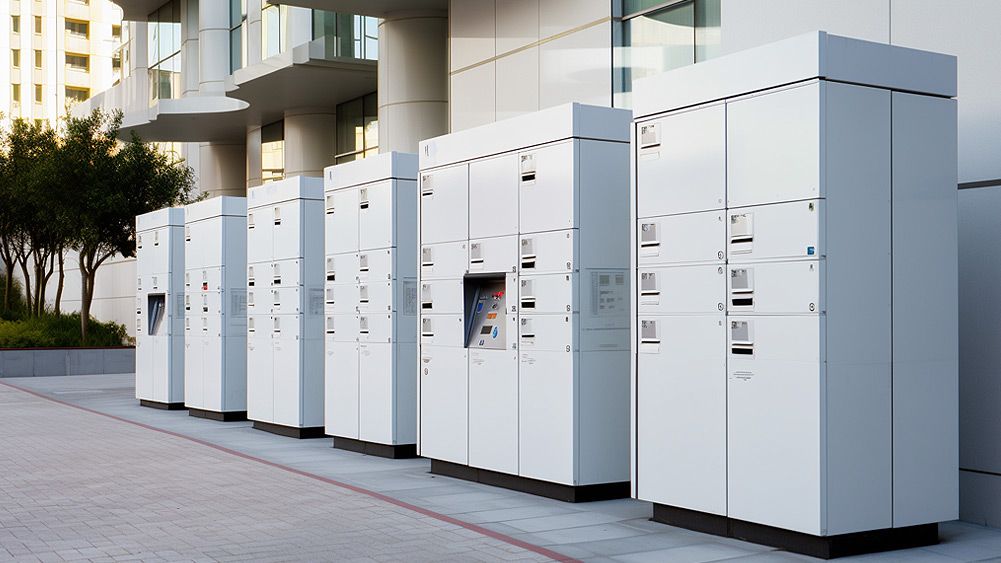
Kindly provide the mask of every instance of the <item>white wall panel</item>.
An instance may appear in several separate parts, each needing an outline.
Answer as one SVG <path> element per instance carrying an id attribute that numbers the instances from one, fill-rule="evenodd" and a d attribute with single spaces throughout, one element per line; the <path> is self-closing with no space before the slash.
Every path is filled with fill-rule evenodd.
<path id="1" fill-rule="evenodd" d="M 612 81 L 611 23 L 592 27 L 540 45 L 540 110 L 572 101 L 597 105 L 610 106 L 612 101 Z M 554 4 L 563 4 L 566 2 L 554 2 Z"/>
<path id="2" fill-rule="evenodd" d="M 451 76 L 451 131 L 457 131 L 493 122 L 496 118 L 495 107 L 495 63 L 490 62 Z"/>
<path id="3" fill-rule="evenodd" d="M 607 0 L 540 0 L 539 21 L 540 37 L 545 38 L 571 30 L 611 16 L 611 9 L 612 3 Z"/>
<path id="4" fill-rule="evenodd" d="M 540 0 L 496 0 L 496 53 L 500 55 L 536 42 L 539 38 L 539 26 Z M 549 0 L 542 0 L 541 4 L 548 4 Z"/>
<path id="5" fill-rule="evenodd" d="M 500 120 L 539 110 L 539 47 L 535 46 L 498 59 L 496 63 L 496 119 Z"/>
<path id="6" fill-rule="evenodd" d="M 450 30 L 450 71 L 461 69 L 495 56 L 495 0 L 453 0 L 450 4 L 449 20 Z"/>

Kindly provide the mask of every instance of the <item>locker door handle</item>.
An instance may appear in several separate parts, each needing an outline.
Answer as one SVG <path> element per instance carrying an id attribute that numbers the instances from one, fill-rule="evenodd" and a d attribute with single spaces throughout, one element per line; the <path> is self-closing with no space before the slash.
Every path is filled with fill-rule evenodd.
<path id="1" fill-rule="evenodd" d="M 330 282 L 336 281 L 336 276 L 334 272 L 328 272 L 326 277 L 326 281 L 332 281 Z"/>
<path id="2" fill-rule="evenodd" d="M 655 247 L 660 245 L 660 241 L 658 240 L 643 240 L 645 241 L 641 241 L 640 246 L 642 248 L 646 248 Z"/>
<path id="3" fill-rule="evenodd" d="M 521 267 L 524 269 L 534 269 L 536 264 L 536 254 L 527 254 L 521 256 Z"/>
<path id="4" fill-rule="evenodd" d="M 532 297 L 522 297 L 521 300 L 521 305 L 520 305 L 522 309 L 530 309 L 534 310 L 536 307 L 536 298 Z"/>
<path id="5" fill-rule="evenodd" d="M 363 201 L 359 203 L 359 208 L 362 210 L 367 210 L 369 207 L 369 202 L 367 201 Z"/>
<path id="6" fill-rule="evenodd" d="M 660 344 L 661 340 L 657 338 L 642 338 L 640 342 L 642 343 L 640 344 Z"/>
<path id="7" fill-rule="evenodd" d="M 754 295 L 753 289 L 731 289 L 731 305 L 735 307 L 753 307 Z"/>
<path id="8" fill-rule="evenodd" d="M 731 353 L 735 355 L 753 355 L 754 351 L 754 346 L 752 342 L 731 342 Z"/>
<path id="9" fill-rule="evenodd" d="M 421 190 L 421 197 L 429 197 L 433 196 L 434 192 L 433 188 L 426 188 Z"/>
<path id="10" fill-rule="evenodd" d="M 480 258 L 471 258 L 470 260 L 470 264 L 480 264 L 484 263 L 484 259 L 482 257 Z M 430 264 L 423 264 L 426 265 L 432 265 Z"/>

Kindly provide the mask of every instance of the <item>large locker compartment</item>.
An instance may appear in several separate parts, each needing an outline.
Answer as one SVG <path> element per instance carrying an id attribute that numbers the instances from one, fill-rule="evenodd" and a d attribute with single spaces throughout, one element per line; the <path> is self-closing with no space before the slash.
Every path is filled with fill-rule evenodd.
<path id="1" fill-rule="evenodd" d="M 187 321 L 185 307 L 185 209 L 179 207 L 162 209 L 136 217 L 136 397 L 143 406 L 165 409 L 183 409 L 185 401 L 185 327 Z"/>
<path id="2" fill-rule="evenodd" d="M 188 320 L 185 326 L 185 405 L 191 415 L 220 420 L 241 420 L 246 418 L 247 404 L 248 313 L 247 300 L 247 198 L 222 196 L 188 205 L 185 209 L 185 313 Z"/>
<path id="3" fill-rule="evenodd" d="M 416 456 L 417 311 L 420 306 L 417 282 L 417 212 L 418 191 L 416 154 L 389 153 L 325 169 L 326 284 L 325 289 L 326 326 L 325 355 L 325 433 L 333 437 L 334 447 L 392 458 Z M 456 197 L 465 197 L 465 187 L 460 176 L 446 175 L 428 199 L 437 205 Z M 450 305 L 439 301 L 438 309 L 461 313 L 461 302 Z M 452 221 L 445 221 L 435 240 L 449 239 L 446 228 Z M 441 267 L 447 267 L 450 252 L 443 251 Z"/>
<path id="4" fill-rule="evenodd" d="M 422 142 L 420 155 L 419 242 L 419 454 L 432 459 L 433 472 L 499 485 L 574 502 L 628 495 L 628 277 L 628 195 L 629 163 L 628 111 L 571 104 Z M 725 283 L 719 286 L 718 300 L 724 299 Z"/>
<path id="5" fill-rule="evenodd" d="M 297 438 L 323 437 L 324 401 L 324 347 L 326 302 L 324 292 L 324 211 L 323 182 L 322 178 L 292 177 L 253 188 L 248 191 L 246 229 L 247 377 L 247 417 L 257 429 Z"/>
<path id="6" fill-rule="evenodd" d="M 639 81 L 635 88 L 633 224 L 632 352 L 633 497 L 653 502 L 656 521 L 778 546 L 821 558 L 937 542 L 937 523 L 958 517 L 956 182 L 956 58 L 814 32 Z"/>

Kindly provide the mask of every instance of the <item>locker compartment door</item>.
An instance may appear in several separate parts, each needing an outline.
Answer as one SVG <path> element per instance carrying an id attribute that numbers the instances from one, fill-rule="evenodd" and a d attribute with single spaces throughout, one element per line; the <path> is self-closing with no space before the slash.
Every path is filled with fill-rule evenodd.
<path id="1" fill-rule="evenodd" d="M 473 240 L 469 240 L 469 262 L 468 269 L 469 273 L 490 272 L 498 273 L 503 272 L 517 272 L 519 242 L 518 235 L 501 237 Z"/>
<path id="2" fill-rule="evenodd" d="M 576 350 L 576 343 L 573 338 L 575 329 L 578 325 L 578 316 L 574 314 L 529 314 L 521 313 L 519 319 L 519 349 L 523 352 L 532 350 L 549 351 L 565 351 Z"/>
<path id="3" fill-rule="evenodd" d="M 388 343 L 361 343 L 359 347 L 359 439 L 384 444 L 394 444 L 394 411 L 396 400 L 394 393 L 394 377 L 395 379 L 393 345 Z"/>
<path id="4" fill-rule="evenodd" d="M 524 152 L 519 155 L 520 179 L 519 198 L 519 228 L 521 233 L 532 233 L 568 229 L 576 226 L 575 191 L 576 147 L 574 141 L 570 140 L 556 144 Z"/>
<path id="5" fill-rule="evenodd" d="M 523 316 L 538 313 L 565 315 L 579 310 L 574 286 L 577 274 L 521 275 L 518 286 L 518 309 Z"/>
<path id="6" fill-rule="evenodd" d="M 420 344 L 462 348 L 465 346 L 465 329 L 464 318 L 462 314 L 456 315 L 420 315 Z"/>
<path id="7" fill-rule="evenodd" d="M 372 283 L 363 283 L 358 285 L 358 296 L 359 312 L 375 314 L 376 313 L 385 314 L 393 310 L 394 291 L 394 283 L 390 281 L 383 281 Z"/>
<path id="8" fill-rule="evenodd" d="M 708 212 L 642 219 L 638 221 L 637 230 L 638 264 L 643 265 L 651 265 L 699 262 L 719 262 L 725 259 L 727 229 L 725 221 L 726 214 L 720 210 Z"/>
<path id="9" fill-rule="evenodd" d="M 324 326 L 325 338 L 331 338 L 338 342 L 358 342 L 359 338 L 359 317 L 354 314 L 335 314 L 325 316 Z"/>
<path id="10" fill-rule="evenodd" d="M 359 212 L 358 189 L 352 187 L 327 192 L 325 196 L 325 253 L 330 254 L 355 253 L 359 248 Z"/>
<path id="11" fill-rule="evenodd" d="M 462 464 L 468 464 L 467 437 L 468 424 L 467 411 L 467 351 L 463 348 L 449 348 L 437 346 L 421 346 L 421 355 L 419 385 L 420 411 L 419 454 L 424 457 Z"/>
<path id="12" fill-rule="evenodd" d="M 356 284 L 346 284 L 339 283 L 335 284 L 328 284 L 325 288 L 325 305 L 327 310 L 335 314 L 349 314 L 358 312 L 359 302 L 359 286 Z"/>
<path id="13" fill-rule="evenodd" d="M 730 262 L 744 262 L 760 260 L 810 258 L 826 256 L 826 246 L 823 241 L 825 200 L 813 200 L 727 210 L 727 222 L 728 257 Z"/>
<path id="14" fill-rule="evenodd" d="M 576 230 L 564 230 L 520 236 L 519 251 L 519 270 L 522 274 L 545 273 L 558 273 L 571 271 L 575 268 L 576 246 Z"/>
<path id="15" fill-rule="evenodd" d="M 467 242 L 457 242 L 422 246 L 420 258 L 421 262 L 421 279 L 436 279 L 459 278 L 466 273 L 468 266 Z"/>
<path id="16" fill-rule="evenodd" d="M 824 404 L 822 390 L 825 386 L 825 374 L 820 347 L 822 332 L 821 320 L 814 316 L 768 317 L 748 317 L 730 316 L 728 322 L 730 351 L 728 359 L 727 400 L 728 486 L 728 514 L 733 518 L 815 535 L 822 534 L 822 425 Z"/>
<path id="17" fill-rule="evenodd" d="M 202 358 L 203 369 L 205 374 L 203 378 L 203 403 L 208 410 L 223 411 L 223 389 L 222 380 L 224 376 L 226 367 L 223 362 L 223 338 L 216 336 L 206 336 L 201 338 Z"/>
<path id="18" fill-rule="evenodd" d="M 184 370 L 185 374 L 184 383 L 184 397 L 186 406 L 204 409 L 206 403 L 204 390 L 206 375 L 202 360 L 203 345 L 201 337 L 186 334 L 185 339 Z"/>
<path id="19" fill-rule="evenodd" d="M 247 340 L 245 334 L 240 336 L 231 336 L 223 338 L 223 347 L 225 355 L 225 367 L 224 378 L 222 383 L 224 400 L 223 409 L 229 411 L 247 411 Z"/>
<path id="20" fill-rule="evenodd" d="M 639 314 L 718 313 L 725 310 L 724 301 L 727 287 L 726 270 L 723 265 L 700 265 L 657 267 L 642 267 L 637 271 L 638 308 Z"/>
<path id="21" fill-rule="evenodd" d="M 653 121 L 638 124 L 636 173 L 638 218 L 721 209 L 726 206 L 726 107 L 719 104 L 676 113 Z"/>
<path id="22" fill-rule="evenodd" d="M 729 312 L 736 314 L 762 313 L 767 314 L 800 314 L 821 313 L 826 310 L 823 296 L 825 280 L 824 270 L 825 260 L 799 260 L 786 262 L 764 262 L 730 265 L 727 269 L 727 282 L 728 286 L 727 305 Z"/>
<path id="23" fill-rule="evenodd" d="M 151 338 L 153 351 L 152 370 L 151 400 L 159 402 L 166 402 L 169 400 L 168 393 L 169 389 L 170 361 L 169 355 L 170 351 L 169 345 L 170 341 L 168 336 L 162 335 L 160 336 L 155 336 Z"/>
<path id="24" fill-rule="evenodd" d="M 358 345 L 353 342 L 336 342 L 329 334 L 325 340 L 325 382 L 324 393 L 325 431 L 328 435 L 359 439 L 359 364 Z"/>
<path id="25" fill-rule="evenodd" d="M 204 268 L 196 271 L 199 277 L 197 281 L 198 285 L 197 290 L 206 291 L 220 291 L 224 289 L 225 270 L 223 266 L 218 267 Z M 192 283 L 197 282 L 193 278 Z"/>
<path id="26" fill-rule="evenodd" d="M 249 210 L 247 221 L 247 253 L 248 263 L 256 263 L 269 261 L 273 259 L 274 241 L 273 211 L 268 206 Z"/>
<path id="27" fill-rule="evenodd" d="M 508 154 L 503 156 L 476 161 L 469 164 L 469 239 L 516 235 L 519 231 L 518 215 L 519 169 L 518 154 Z"/>
<path id="28" fill-rule="evenodd" d="M 136 399 L 151 399 L 152 395 L 153 373 L 152 375 L 153 349 L 151 337 L 137 333 L 136 360 Z"/>
<path id="29" fill-rule="evenodd" d="M 518 352 L 511 350 L 470 349 L 469 354 L 469 465 L 480 468 L 511 474 L 518 474 Z"/>
<path id="30" fill-rule="evenodd" d="M 274 358 L 274 424 L 299 428 L 302 424 L 302 389 L 303 371 L 300 335 L 299 330 L 299 317 L 295 315 L 275 315 L 276 330 L 273 338 Z"/>
<path id="31" fill-rule="evenodd" d="M 806 85 L 768 93 L 727 103 L 727 141 L 726 162 L 728 207 L 735 207 L 774 203 L 823 197 L 821 182 L 821 83 Z"/>
<path id="32" fill-rule="evenodd" d="M 420 307 L 421 311 L 426 314 L 464 314 L 463 280 L 448 279 L 450 280 L 424 280 L 420 285 L 419 291 Z"/>
<path id="33" fill-rule="evenodd" d="M 356 283 L 359 279 L 359 271 L 360 255 L 356 253 L 327 255 L 325 261 L 325 279 L 327 283 L 350 284 Z"/>
<path id="34" fill-rule="evenodd" d="M 290 315 L 299 314 L 302 309 L 302 289 L 299 287 L 276 287 L 269 290 L 272 313 L 276 315 Z"/>
<path id="35" fill-rule="evenodd" d="M 468 240 L 468 177 L 467 164 L 460 165 L 421 173 L 420 197 L 421 227 L 421 244 L 430 244 Z"/>
<path id="36" fill-rule="evenodd" d="M 396 276 L 394 265 L 394 249 L 381 249 L 383 250 L 365 251 L 359 252 L 358 259 L 359 281 L 366 282 L 379 282 L 393 280 Z"/>
<path id="37" fill-rule="evenodd" d="M 639 316 L 640 338 L 637 357 L 636 410 L 637 436 L 636 440 L 637 496 L 643 500 L 726 516 L 727 473 L 726 458 L 726 355 L 726 317 L 721 314 L 701 316 Z"/>
<path id="38" fill-rule="evenodd" d="M 272 286 L 293 287 L 305 285 L 303 275 L 303 261 L 300 259 L 287 259 L 273 262 L 270 266 L 270 271 L 266 271 L 267 279 Z"/>
<path id="39" fill-rule="evenodd" d="M 574 366 L 575 352 L 530 350 L 522 349 L 520 353 L 519 380 L 519 476 L 571 485 L 575 483 L 574 464 Z"/>
<path id="40" fill-rule="evenodd" d="M 292 200 L 277 204 L 270 207 L 270 216 L 266 218 L 267 224 L 271 225 L 274 231 L 274 259 L 279 260 L 294 259 L 303 257 L 302 238 L 304 227 L 302 210 L 303 200 Z"/>
<path id="41" fill-rule="evenodd" d="M 248 419 L 266 422 L 272 422 L 274 418 L 274 364 L 272 342 L 272 318 L 267 315 L 252 315 L 248 320 L 249 325 L 253 325 L 254 331 L 248 332 L 247 347 L 247 399 Z"/>
<path id="42" fill-rule="evenodd" d="M 369 315 L 363 314 L 358 315 L 358 325 L 359 341 L 363 343 L 388 343 L 393 341 L 393 314 L 384 313 L 372 314 Z"/>
<path id="43" fill-rule="evenodd" d="M 387 248 L 394 245 L 394 180 L 387 180 L 378 183 L 360 187 L 357 192 L 358 198 L 356 204 L 359 210 L 359 249 L 364 250 Z"/>

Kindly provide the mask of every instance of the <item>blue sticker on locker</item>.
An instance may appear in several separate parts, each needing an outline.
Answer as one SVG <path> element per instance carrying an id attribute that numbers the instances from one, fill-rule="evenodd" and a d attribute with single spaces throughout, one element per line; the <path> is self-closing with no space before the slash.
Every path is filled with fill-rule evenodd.
<path id="1" fill-rule="evenodd" d="M 477 312 L 478 312 L 482 311 L 483 307 L 483 303 L 481 302 L 477 304 Z"/>
<path id="2" fill-rule="evenodd" d="M 499 331 L 498 332 L 498 327 L 495 326 L 493 329 L 492 334 L 491 333 L 492 338 L 496 339 L 498 335 Z"/>
<path id="3" fill-rule="evenodd" d="M 810 246 L 808 247 L 807 248 L 807 255 L 812 256 L 815 254 L 815 247 L 811 246 Z"/>

